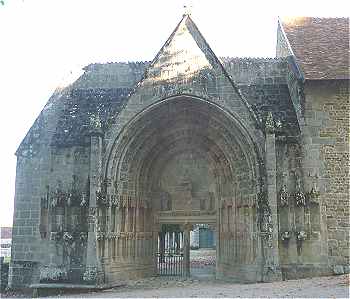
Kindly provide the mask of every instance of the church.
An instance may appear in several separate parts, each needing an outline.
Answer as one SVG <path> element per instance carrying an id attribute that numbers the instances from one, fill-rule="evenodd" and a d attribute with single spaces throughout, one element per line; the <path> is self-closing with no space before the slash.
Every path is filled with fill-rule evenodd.
<path id="1" fill-rule="evenodd" d="M 276 58 L 243 58 L 221 57 L 214 53 L 189 14 L 185 14 L 152 62 L 90 64 L 84 68 L 84 72 L 73 84 L 54 92 L 17 149 L 15 205 L 9 287 L 58 288 L 77 286 L 91 288 L 112 286 L 131 279 L 162 275 L 165 266 L 174 275 L 190 277 L 190 232 L 198 223 L 214 230 L 216 255 L 215 278 L 243 282 L 261 282 L 345 273 L 349 272 L 349 23 L 348 18 L 321 18 L 303 17 L 278 20 Z M 166 264 L 165 236 L 175 245 L 177 253 L 175 262 Z"/>

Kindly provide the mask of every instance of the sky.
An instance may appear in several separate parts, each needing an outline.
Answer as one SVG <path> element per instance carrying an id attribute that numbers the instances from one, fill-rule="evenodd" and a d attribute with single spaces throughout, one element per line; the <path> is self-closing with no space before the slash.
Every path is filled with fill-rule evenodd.
<path id="1" fill-rule="evenodd" d="M 273 57 L 275 53 L 277 16 L 311 16 L 328 17 L 347 16 L 350 10 L 349 1 L 335 0 L 330 1 L 298 0 L 287 1 L 217 0 L 137 0 L 112 1 L 104 0 L 1 0 L 0 5 L 0 100 L 1 106 L 0 127 L 1 133 L 0 158 L 0 226 L 12 226 L 15 186 L 16 158 L 14 154 L 20 143 L 54 90 L 67 83 L 67 79 L 77 75 L 83 66 L 96 62 L 138 61 L 152 60 L 180 20 L 184 11 L 184 4 L 190 9 L 192 18 L 217 56 Z"/>

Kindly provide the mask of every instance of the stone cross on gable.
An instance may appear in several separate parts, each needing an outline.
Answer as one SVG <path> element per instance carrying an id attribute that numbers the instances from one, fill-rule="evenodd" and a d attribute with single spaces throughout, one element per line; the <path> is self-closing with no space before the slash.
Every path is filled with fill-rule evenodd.
<path id="1" fill-rule="evenodd" d="M 192 6 L 191 4 L 187 4 L 186 6 L 186 4 L 182 7 L 184 7 L 184 15 L 191 15 L 192 10 Z"/>

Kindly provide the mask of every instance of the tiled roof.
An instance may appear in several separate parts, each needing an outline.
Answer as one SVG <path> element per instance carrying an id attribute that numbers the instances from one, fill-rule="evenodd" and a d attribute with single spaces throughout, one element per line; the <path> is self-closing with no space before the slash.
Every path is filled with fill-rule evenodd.
<path id="1" fill-rule="evenodd" d="M 282 18 L 282 25 L 294 54 L 304 73 L 305 79 L 349 79 L 349 18 L 325 18 L 303 17 L 296 17 L 292 18 Z"/>

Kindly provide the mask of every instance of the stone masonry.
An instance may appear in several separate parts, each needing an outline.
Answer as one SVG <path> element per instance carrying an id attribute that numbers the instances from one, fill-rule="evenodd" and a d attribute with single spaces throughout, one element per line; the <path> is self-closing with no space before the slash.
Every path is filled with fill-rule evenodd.
<path id="1" fill-rule="evenodd" d="M 188 14 L 184 16 L 152 62 L 92 64 L 84 68 L 84 74 L 69 86 L 55 91 L 18 148 L 15 205 L 9 286 L 14 288 L 28 286 L 35 288 L 62 287 L 99 287 L 116 285 L 129 279 L 158 275 L 159 261 L 156 254 L 166 254 L 159 244 L 164 227 L 176 227 L 176 236 L 183 236 L 183 260 L 186 270 L 184 275 L 191 275 L 186 265 L 189 260 L 189 232 L 195 224 L 208 225 L 215 230 L 216 258 L 216 276 L 234 281 L 258 282 L 349 272 L 349 78 L 309 78 L 302 56 L 298 51 L 288 27 L 281 20 L 278 25 L 277 58 L 233 58 L 216 56 Z M 297 23 L 300 30 L 309 24 Z"/>

